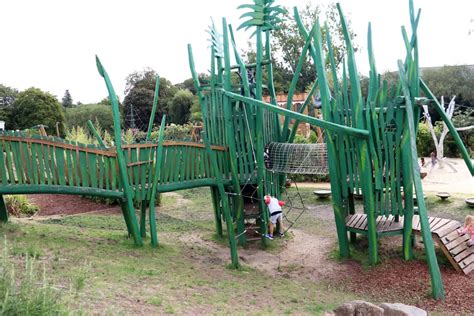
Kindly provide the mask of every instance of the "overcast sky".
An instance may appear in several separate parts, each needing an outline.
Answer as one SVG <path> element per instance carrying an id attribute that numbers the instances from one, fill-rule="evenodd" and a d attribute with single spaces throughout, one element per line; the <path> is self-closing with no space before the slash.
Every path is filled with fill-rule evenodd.
<path id="1" fill-rule="evenodd" d="M 178 1 L 137 0 L 133 1 L 117 0 L 40 0 L 0 0 L 1 19 L 0 83 L 22 90 L 34 86 L 50 92 L 60 99 L 68 88 L 75 102 L 90 103 L 97 102 L 107 95 L 105 87 L 96 70 L 94 56 L 98 54 L 112 79 L 116 89 L 122 100 L 126 75 L 149 66 L 174 83 L 178 83 L 190 77 L 186 45 L 192 43 L 198 71 L 204 72 L 208 70 L 209 55 L 206 29 L 212 16 L 218 25 L 224 15 L 236 28 L 240 14 L 235 8 L 240 4 L 252 1 L 222 0 Z M 474 64 L 474 32 L 469 36 L 469 30 L 474 28 L 474 0 L 415 0 L 415 6 L 422 9 L 419 33 L 421 67 L 450 64 Z M 358 55 L 359 72 L 367 73 L 366 29 L 368 21 L 372 22 L 374 45 L 378 71 L 396 69 L 396 61 L 404 56 L 400 25 L 409 26 L 408 13 L 408 0 L 341 0 L 343 10 L 351 19 L 354 31 L 358 34 L 356 41 L 362 49 Z M 291 7 L 295 5 L 304 6 L 306 0 L 276 0 L 279 4 Z M 238 44 L 241 49 L 246 46 L 246 34 L 239 34 Z M 327 4 L 328 0 L 316 1 L 312 2 Z"/>

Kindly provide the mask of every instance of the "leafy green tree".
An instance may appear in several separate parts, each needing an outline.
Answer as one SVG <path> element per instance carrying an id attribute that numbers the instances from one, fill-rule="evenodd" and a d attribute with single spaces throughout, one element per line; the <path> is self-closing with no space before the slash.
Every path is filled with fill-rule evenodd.
<path id="1" fill-rule="evenodd" d="M 197 92 L 194 83 L 193 78 L 189 78 L 187 79 L 181 83 L 177 84 L 176 87 L 180 89 L 185 89 L 189 90 L 192 94 L 196 95 Z M 200 73 L 198 76 L 198 79 L 201 85 L 205 85 L 209 84 L 210 80 L 210 76 L 204 73 Z"/>
<path id="2" fill-rule="evenodd" d="M 177 124 L 183 124 L 189 121 L 191 113 L 191 107 L 193 103 L 194 99 L 193 95 L 190 91 L 186 90 L 179 90 L 174 96 L 171 101 L 169 108 L 170 121 Z"/>
<path id="3" fill-rule="evenodd" d="M 274 66 L 274 84 L 276 92 L 287 92 L 288 90 L 305 42 L 294 19 L 289 17 L 293 12 L 287 8 L 283 21 L 273 33 L 272 42 Z M 303 23 L 308 31 L 311 29 L 313 24 L 318 16 L 325 15 L 330 36 L 332 41 L 336 64 L 340 65 L 343 57 L 346 52 L 342 30 L 339 20 L 339 16 L 335 5 L 333 4 L 323 11 L 320 6 L 313 6 L 309 3 L 299 13 Z M 304 92 L 309 89 L 316 79 L 316 74 L 310 56 L 308 55 L 303 65 L 301 73 L 296 88 L 296 92 Z M 255 51 L 250 46 L 244 54 L 248 62 L 254 62 L 255 58 Z M 323 25 L 321 29 L 322 41 L 325 44 L 327 35 Z M 351 30 L 352 39 L 356 36 Z M 327 53 L 327 46 L 324 45 L 324 49 Z M 358 45 L 354 44 L 356 51 Z M 349 28 L 350 30 L 350 21 L 348 21 Z"/>
<path id="4" fill-rule="evenodd" d="M 428 86 L 434 94 L 439 97 L 444 96 L 445 98 L 449 98 L 454 95 L 456 95 L 456 103 L 468 107 L 474 106 L 474 67 L 470 66 L 444 66 L 442 67 L 422 69 L 422 77 Z"/>
<path id="5" fill-rule="evenodd" d="M 98 104 L 86 104 L 88 105 L 83 105 L 72 108 L 65 109 L 65 114 L 68 127 L 69 128 L 80 126 L 87 129 L 87 121 L 90 120 L 93 122 L 100 122 L 101 127 L 109 132 L 113 132 L 113 121 L 112 110 L 110 105 Z"/>
<path id="6" fill-rule="evenodd" d="M 13 129 L 27 129 L 37 125 L 44 125 L 48 127 L 46 129 L 49 134 L 55 134 L 55 129 L 56 123 L 59 123 L 59 129 L 61 134 L 64 134 L 64 127 L 65 117 L 61 105 L 56 98 L 56 97 L 49 93 L 33 87 L 19 93 L 13 105 L 12 114 Z"/>
<path id="7" fill-rule="evenodd" d="M 12 106 L 18 94 L 18 90 L 0 84 L 0 120 L 5 121 L 5 129 L 12 129 L 13 127 L 11 113 L 12 115 Z"/>
<path id="8" fill-rule="evenodd" d="M 62 103 L 63 107 L 68 108 L 73 107 L 73 100 L 69 91 L 70 90 L 66 90 L 64 95 L 62 99 Z"/>
<path id="9" fill-rule="evenodd" d="M 134 72 L 129 75 L 126 80 L 125 97 L 123 104 L 123 108 L 125 120 L 124 124 L 126 128 L 129 128 L 131 122 L 126 118 L 131 116 L 130 115 L 133 107 L 133 115 L 135 120 L 141 122 L 139 128 L 145 130 L 147 127 L 152 108 L 157 74 L 154 70 L 146 69 L 139 72 Z M 172 98 L 178 89 L 170 81 L 165 78 L 160 78 L 159 99 L 154 123 L 159 124 L 163 115 L 168 112 L 168 106 L 170 103 Z"/>
<path id="10" fill-rule="evenodd" d="M 190 111 L 191 113 L 190 119 L 191 121 L 196 123 L 198 122 L 202 122 L 202 116 L 201 105 L 197 96 L 196 95 L 193 99 L 193 103 L 192 103 Z"/>

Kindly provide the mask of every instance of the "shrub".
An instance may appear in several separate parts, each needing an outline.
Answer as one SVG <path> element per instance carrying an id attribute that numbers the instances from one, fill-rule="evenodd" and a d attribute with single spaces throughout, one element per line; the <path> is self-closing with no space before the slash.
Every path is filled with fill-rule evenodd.
<path id="1" fill-rule="evenodd" d="M 90 104 L 86 105 L 82 105 L 77 107 L 65 109 L 66 119 L 68 127 L 80 126 L 86 128 L 88 119 L 94 122 L 98 121 L 105 130 L 109 132 L 113 131 L 113 118 L 112 113 L 111 106 L 102 104 Z"/>
<path id="2" fill-rule="evenodd" d="M 39 211 L 39 207 L 29 201 L 27 197 L 23 195 L 7 195 L 4 196 L 7 209 L 9 214 L 17 217 L 26 216 L 31 216 L 35 214 L 35 213 Z"/>
<path id="3" fill-rule="evenodd" d="M 416 139 L 416 143 L 418 154 L 418 156 L 423 157 L 429 157 L 431 152 L 433 152 L 435 147 L 429 128 L 427 124 L 425 123 L 420 123 Z"/>

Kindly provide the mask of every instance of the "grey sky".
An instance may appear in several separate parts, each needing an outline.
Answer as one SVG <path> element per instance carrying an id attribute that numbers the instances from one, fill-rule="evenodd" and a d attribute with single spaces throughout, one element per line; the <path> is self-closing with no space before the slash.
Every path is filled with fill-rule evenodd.
<path id="1" fill-rule="evenodd" d="M 208 68 L 209 55 L 206 29 L 212 16 L 220 27 L 221 16 L 226 16 L 229 22 L 237 27 L 240 14 L 236 9 L 239 4 L 250 2 L 241 0 L 163 1 L 139 0 L 132 1 L 116 0 L 84 0 L 80 1 L 60 0 L 1 0 L 0 5 L 1 16 L 0 23 L 2 46 L 0 57 L 0 83 L 20 89 L 34 86 L 53 93 L 61 99 L 65 90 L 69 89 L 75 102 L 80 101 L 86 103 L 96 102 L 106 96 L 106 89 L 95 68 L 94 55 L 98 54 L 109 73 L 119 95 L 123 98 L 124 79 L 132 71 L 150 67 L 158 71 L 160 75 L 177 84 L 190 76 L 187 60 L 187 42 L 193 45 L 198 71 L 205 72 Z M 474 0 L 416 0 L 414 6 L 423 8 L 419 30 L 421 66 L 434 66 L 448 64 L 474 64 L 474 34 L 468 35 L 469 29 L 474 27 L 470 21 L 474 16 Z M 396 69 L 396 59 L 404 57 L 400 27 L 403 23 L 408 27 L 408 0 L 341 0 L 341 4 L 345 13 L 350 17 L 354 30 L 358 35 L 357 42 L 362 49 L 358 56 L 359 71 L 367 73 L 366 31 L 368 21 L 372 22 L 375 53 L 379 71 Z M 304 5 L 305 0 L 277 0 L 277 3 L 287 6 Z M 238 36 L 238 45 L 242 48 L 246 46 L 246 33 Z M 326 0 L 316 2 L 312 3 L 330 3 Z"/>

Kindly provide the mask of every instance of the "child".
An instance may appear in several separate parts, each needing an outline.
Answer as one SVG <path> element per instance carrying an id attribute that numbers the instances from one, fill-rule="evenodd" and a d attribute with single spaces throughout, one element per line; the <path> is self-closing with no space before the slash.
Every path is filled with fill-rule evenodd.
<path id="1" fill-rule="evenodd" d="M 470 237 L 469 241 L 467 242 L 468 246 L 473 246 L 474 244 L 474 216 L 472 215 L 467 215 L 465 219 L 464 228 L 460 229 L 458 229 L 458 233 L 461 234 L 468 234 Z"/>
<path id="2" fill-rule="evenodd" d="M 269 229 L 269 234 L 266 235 L 266 237 L 272 240 L 273 238 L 273 234 L 277 221 L 280 225 L 280 237 L 284 237 L 284 228 L 282 220 L 282 209 L 281 207 L 285 205 L 285 201 L 280 201 L 276 198 L 269 195 L 264 196 L 264 201 L 268 206 L 270 218 Z"/>

